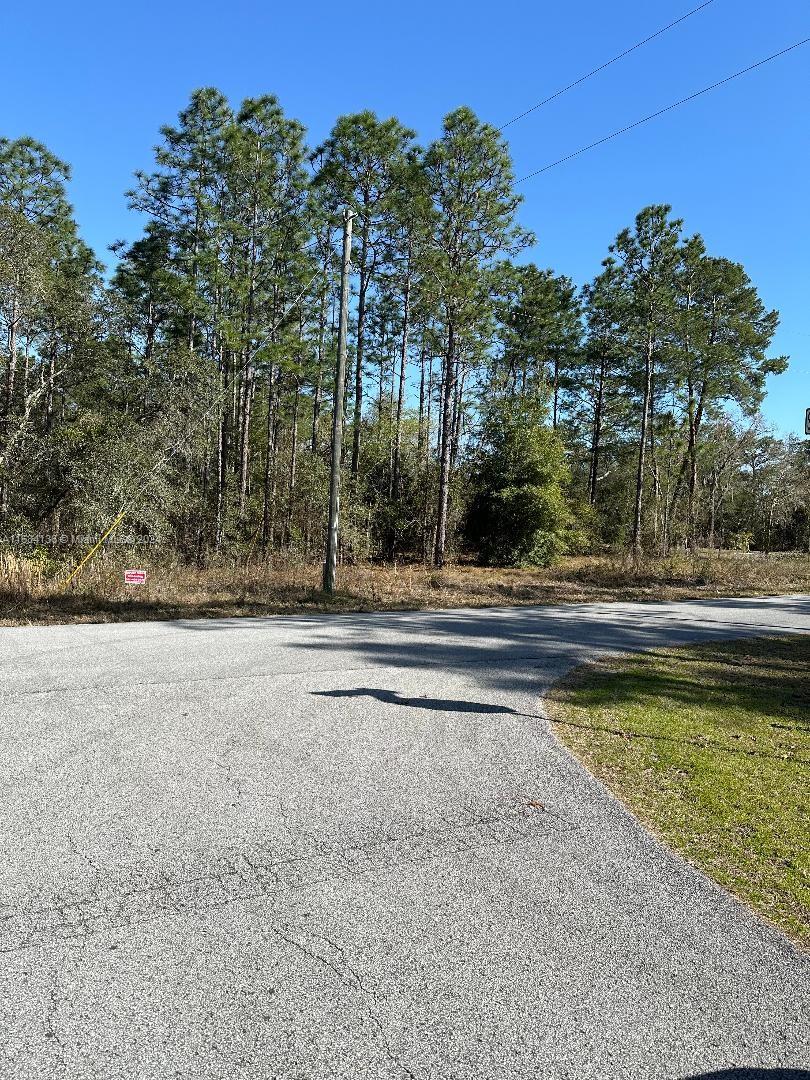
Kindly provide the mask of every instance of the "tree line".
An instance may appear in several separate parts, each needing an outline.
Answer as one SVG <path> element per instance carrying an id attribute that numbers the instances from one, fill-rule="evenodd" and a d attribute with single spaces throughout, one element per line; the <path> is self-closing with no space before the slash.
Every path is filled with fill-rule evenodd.
<path id="1" fill-rule="evenodd" d="M 80 237 L 68 198 L 69 167 L 32 138 L 0 139 L 0 313 L 6 345 L 0 403 L 0 516 L 3 538 L 100 533 L 123 513 L 129 535 L 201 564 L 217 556 L 321 558 L 328 500 L 330 425 L 337 331 L 342 210 L 355 213 L 341 544 L 343 559 L 414 558 L 437 564 L 466 553 L 498 564 L 546 563 L 560 553 L 614 544 L 664 554 L 677 545 L 806 547 L 810 541 L 807 446 L 769 434 L 759 415 L 767 376 L 784 371 L 788 360 L 770 354 L 779 314 L 766 309 L 742 265 L 707 251 L 665 204 L 646 207 L 617 236 L 593 281 L 582 286 L 524 258 L 534 239 L 518 222 L 519 201 L 506 140 L 466 107 L 448 114 L 438 138 L 425 148 L 401 122 L 365 113 L 341 117 L 321 146 L 307 146 L 305 129 L 269 95 L 232 105 L 217 89 L 196 90 L 175 125 L 162 128 L 152 170 L 137 173 L 128 200 L 144 226 L 137 241 L 113 243 L 116 265 L 110 275 Z"/>

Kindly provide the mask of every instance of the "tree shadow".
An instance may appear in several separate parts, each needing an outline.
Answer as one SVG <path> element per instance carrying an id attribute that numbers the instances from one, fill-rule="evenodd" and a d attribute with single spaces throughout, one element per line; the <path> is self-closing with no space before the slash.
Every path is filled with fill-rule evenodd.
<path id="1" fill-rule="evenodd" d="M 733 747 L 702 738 L 690 738 L 686 736 L 672 736 L 614 728 L 591 723 L 581 723 L 565 720 L 555 717 L 554 723 L 560 726 L 576 728 L 618 736 L 631 740 L 640 739 L 670 743 L 680 746 L 692 745 L 702 750 L 710 750 L 723 753 L 770 759 L 782 762 L 786 760 L 786 753 L 771 753 L 754 749 Z M 791 763 L 810 765 L 810 761 L 802 758 L 789 758 Z"/>
<path id="2" fill-rule="evenodd" d="M 736 1067 L 707 1073 L 697 1074 L 682 1078 L 682 1080 L 810 1080 L 810 1071 L 802 1069 L 766 1068 L 750 1067 Z"/>
<path id="3" fill-rule="evenodd" d="M 370 697 L 383 703 L 446 712 L 490 714 L 503 714 L 519 716 L 527 715 L 508 707 L 471 701 L 420 697 L 406 697 L 394 691 L 372 688 L 357 688 L 353 689 L 318 691 L 311 691 L 312 696 L 320 696 L 338 698 Z"/>
<path id="4" fill-rule="evenodd" d="M 577 701 L 589 702 L 591 692 L 598 698 L 597 705 L 608 695 L 611 706 L 643 706 L 652 698 L 690 707 L 698 703 L 710 708 L 717 708 L 732 716 L 739 711 L 765 721 L 795 717 L 795 723 L 769 724 L 797 735 L 808 730 L 800 724 L 810 709 L 810 639 L 805 634 L 789 639 L 773 638 L 766 642 L 726 642 L 690 655 L 688 651 L 675 656 L 652 649 L 644 652 L 644 663 L 612 670 L 608 663 L 596 669 L 583 686 L 578 686 L 576 677 L 571 685 Z M 676 665 L 675 670 L 662 670 L 656 663 L 659 659 L 666 665 Z M 559 689 L 563 701 L 568 698 L 568 687 L 564 685 Z"/>
<path id="5" fill-rule="evenodd" d="M 724 602 L 703 602 L 693 605 L 664 605 L 658 610 L 645 609 L 644 605 L 573 605 L 562 607 L 461 610 L 334 616 L 306 620 L 311 633 L 289 638 L 288 646 L 315 655 L 319 653 L 356 657 L 369 666 L 426 672 L 438 668 L 454 674 L 469 673 L 477 685 L 489 691 L 530 694 L 533 699 L 574 665 L 608 654 L 642 652 L 700 642 L 773 635 L 783 632 L 801 633 L 800 626 L 783 624 L 778 618 L 782 611 L 766 602 L 758 604 L 759 620 L 736 619 Z M 671 689 L 682 701 L 693 703 L 701 688 L 698 682 L 687 679 Z M 785 693 L 784 670 L 772 672 L 781 696 Z M 810 619 L 810 598 L 805 598 L 795 606 Z M 251 625 L 258 629 L 268 623 L 259 619 Z"/>
<path id="6" fill-rule="evenodd" d="M 635 604 L 620 603 L 360 613 L 306 612 L 248 618 L 176 619 L 175 610 L 161 610 L 163 629 L 177 635 L 176 662 L 186 661 L 190 672 L 199 659 L 198 643 L 181 645 L 178 639 L 222 635 L 214 650 L 206 650 L 204 678 L 241 679 L 272 672 L 282 662 L 281 657 L 295 655 L 295 668 L 304 654 L 307 672 L 368 668 L 364 681 L 389 685 L 390 671 L 424 673 L 432 680 L 443 675 L 464 682 L 452 691 L 479 701 L 495 695 L 521 695 L 509 702 L 524 715 L 535 713 L 542 693 L 575 665 L 609 655 L 635 653 L 700 642 L 773 635 L 787 630 L 795 634 L 810 626 L 809 596 L 753 601 L 719 599 L 685 603 Z M 703 692 L 698 669 L 689 664 L 689 678 L 671 688 L 684 702 L 695 703 Z M 154 629 L 144 627 L 126 637 L 128 648 L 135 653 L 142 645 L 147 655 L 155 642 Z M 786 685 L 781 673 L 774 670 L 774 696 L 784 697 Z M 374 676 L 375 669 L 385 673 L 385 679 Z M 435 706 L 458 712 L 457 706 Z"/>

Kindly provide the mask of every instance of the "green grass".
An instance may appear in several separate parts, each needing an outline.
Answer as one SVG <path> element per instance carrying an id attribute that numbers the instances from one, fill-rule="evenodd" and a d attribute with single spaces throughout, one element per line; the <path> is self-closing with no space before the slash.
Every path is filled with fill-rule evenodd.
<path id="1" fill-rule="evenodd" d="M 609 660 L 580 668 L 555 688 L 548 705 L 559 737 L 653 832 L 805 947 L 810 943 L 810 635 L 705 644 Z"/>

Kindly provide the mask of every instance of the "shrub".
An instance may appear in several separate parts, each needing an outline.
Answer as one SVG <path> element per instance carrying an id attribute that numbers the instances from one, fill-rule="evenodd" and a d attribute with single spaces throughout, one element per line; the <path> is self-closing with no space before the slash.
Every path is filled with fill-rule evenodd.
<path id="1" fill-rule="evenodd" d="M 546 566 L 567 550 L 575 522 L 564 491 L 569 478 L 562 441 L 545 423 L 545 411 L 538 401 L 522 399 L 500 400 L 489 408 L 483 427 L 483 449 L 473 480 L 473 495 L 468 518 L 468 536 L 477 547 L 479 560 L 486 565 L 522 566 Z"/>

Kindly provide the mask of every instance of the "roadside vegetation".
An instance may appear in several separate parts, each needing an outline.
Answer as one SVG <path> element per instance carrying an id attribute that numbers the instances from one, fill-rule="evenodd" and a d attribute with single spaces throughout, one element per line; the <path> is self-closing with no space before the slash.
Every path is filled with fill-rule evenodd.
<path id="1" fill-rule="evenodd" d="M 706 644 L 610 659 L 579 668 L 555 688 L 547 703 L 559 738 L 658 836 L 806 948 L 810 942 L 810 634 Z"/>
<path id="2" fill-rule="evenodd" d="M 83 241 L 69 199 L 70 168 L 34 138 L 0 139 L 0 553 L 8 559 L 4 590 L 9 599 L 55 597 L 54 565 L 63 576 L 112 525 L 107 557 L 78 580 L 86 603 L 200 605 L 282 608 L 323 605 L 316 586 L 323 554 L 328 497 L 343 209 L 354 211 L 340 542 L 342 604 L 351 606 L 473 602 L 509 597 L 510 575 L 460 575 L 459 564 L 528 569 L 514 595 L 529 599 L 623 595 L 665 587 L 672 552 L 718 549 L 810 550 L 810 448 L 770 431 L 759 412 L 767 383 L 789 362 L 772 348 L 779 320 L 732 252 L 711 251 L 666 204 L 646 206 L 618 232 L 586 283 L 526 260 L 535 238 L 520 226 L 520 197 L 504 135 L 463 106 L 446 115 L 438 137 L 424 147 L 404 122 L 366 112 L 340 117 L 320 144 L 307 144 L 305 127 L 269 95 L 233 103 L 211 86 L 194 92 L 173 123 L 160 129 L 153 162 L 132 181 L 132 237 L 112 243 L 113 265 L 105 267 Z M 139 562 L 148 556 L 152 585 L 128 600 L 117 584 L 118 557 L 127 548 Z M 557 559 L 631 550 L 636 567 L 620 573 L 601 559 L 544 573 Z M 702 570 L 687 570 L 686 589 L 715 587 Z M 617 583 L 584 588 L 581 565 Z M 449 573 L 384 569 L 396 562 Z M 43 579 L 28 585 L 31 563 Z"/>
<path id="3" fill-rule="evenodd" d="M 342 565 L 339 576 L 340 588 L 332 597 L 321 592 L 321 565 L 280 559 L 269 565 L 262 560 L 220 560 L 201 568 L 177 562 L 158 562 L 142 553 L 124 553 L 113 547 L 86 568 L 70 588 L 63 588 L 64 568 L 45 559 L 0 555 L 0 624 L 244 616 L 307 612 L 390 610 L 571 603 L 625 600 L 643 601 L 810 592 L 810 555 L 700 552 L 634 559 L 621 555 L 565 556 L 546 568 L 491 568 L 468 562 L 436 569 L 418 562 L 382 565 Z M 147 569 L 147 583 L 135 587 L 123 584 L 123 570 L 132 564 Z"/>

